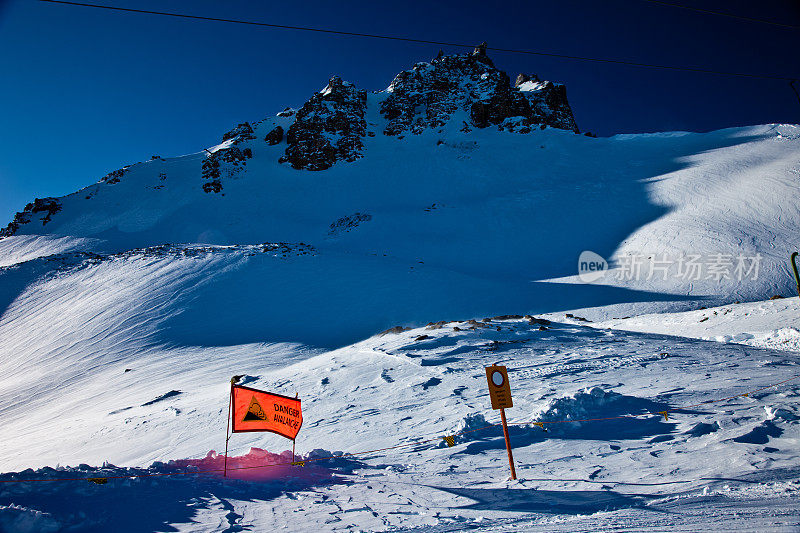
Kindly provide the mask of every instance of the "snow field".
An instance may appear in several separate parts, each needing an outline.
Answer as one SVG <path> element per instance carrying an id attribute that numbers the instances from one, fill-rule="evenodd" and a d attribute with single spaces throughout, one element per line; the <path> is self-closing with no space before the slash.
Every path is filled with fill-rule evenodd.
<path id="1" fill-rule="evenodd" d="M 64 477 L 111 477 L 105 486 L 80 481 L 0 484 L 0 529 L 16 531 L 206 531 L 269 530 L 282 523 L 288 530 L 545 531 L 671 529 L 796 531 L 799 527 L 797 448 L 800 440 L 797 381 L 741 396 L 798 374 L 798 298 L 766 299 L 794 294 L 787 262 L 800 222 L 797 202 L 800 136 L 795 125 L 766 125 L 700 134 L 674 133 L 592 139 L 550 129 L 527 136 L 447 128 L 404 138 L 367 137 L 364 159 L 320 173 L 298 172 L 276 162 L 284 147 L 259 142 L 280 118 L 257 125 L 259 141 L 245 170 L 223 178 L 224 196 L 204 193 L 199 185 L 203 153 L 133 165 L 116 184 L 98 183 L 61 199 L 64 207 L 44 226 L 40 217 L 0 243 L 0 427 L 3 433 L 0 480 Z M 254 387 L 302 397 L 305 423 L 296 446 L 303 457 L 405 446 L 302 467 L 284 467 L 288 442 L 275 435 L 237 434 L 230 441 L 234 465 L 273 464 L 245 479 L 221 480 L 218 475 L 160 476 L 177 470 L 219 466 L 229 379 L 236 373 Z M 576 283 L 577 257 L 586 249 L 612 260 L 627 255 L 761 254 L 758 279 L 684 279 L 674 275 Z M 510 483 L 502 434 L 490 409 L 483 367 L 496 362 L 508 365 L 515 406 L 508 413 L 519 481 Z M 382 128 L 373 100 L 366 116 L 370 129 Z M 534 314 L 551 322 L 495 317 L 505 313 Z M 440 437 L 460 432 L 452 449 Z M 397 325 L 413 329 L 375 335 Z"/>
<path id="2" fill-rule="evenodd" d="M 330 466 L 330 473 L 294 491 L 266 479 L 236 496 L 235 485 L 213 477 L 205 480 L 132 480 L 127 490 L 141 495 L 136 487 L 153 485 L 202 499 L 190 508 L 166 504 L 153 511 L 153 519 L 179 530 L 213 526 L 224 519 L 228 527 L 247 525 L 257 528 L 284 518 L 297 531 L 314 522 L 328 529 L 409 527 L 452 528 L 475 526 L 552 530 L 554 517 L 588 530 L 633 514 L 642 523 L 665 527 L 671 522 L 652 518 L 658 509 L 696 501 L 698 491 L 710 487 L 703 504 L 726 507 L 734 499 L 715 478 L 743 480 L 772 473 L 778 485 L 763 484 L 763 494 L 736 495 L 762 511 L 796 488 L 797 402 L 800 384 L 793 383 L 721 404 L 670 413 L 668 422 L 659 416 L 547 426 L 546 433 L 530 422 L 627 415 L 736 395 L 799 372 L 796 355 L 764 349 L 555 323 L 542 330 L 525 320 L 491 320 L 472 330 L 470 322 L 456 322 L 376 337 L 265 372 L 248 373 L 248 385 L 285 394 L 301 391 L 305 421 L 297 451 L 307 456 L 312 448 L 349 452 L 404 444 L 475 428 L 484 421 L 498 422 L 489 408 L 483 366 L 498 361 L 508 366 L 515 406 L 509 410 L 511 435 L 520 482 L 509 483 L 502 432 L 498 428 L 464 434 L 453 449 L 438 442 L 351 458 L 345 467 Z M 95 422 L 104 426 L 101 443 L 93 442 L 95 461 L 83 430 L 71 432 L 68 418 L 57 440 L 65 450 L 80 451 L 60 464 L 120 462 L 117 457 L 140 456 L 142 467 L 149 463 L 138 434 L 149 423 L 187 441 L 158 458 L 171 460 L 182 447 L 199 460 L 223 444 L 227 384 L 221 374 L 212 398 L 205 380 L 180 378 L 175 369 L 171 380 L 150 382 L 152 400 L 177 385 L 182 394 L 135 410 L 131 415 L 109 414 Z M 3 489 L 3 502 L 50 513 L 59 524 L 73 523 L 30 487 Z M 278 436 L 237 434 L 231 438 L 231 455 L 247 454 L 251 446 L 279 451 L 287 442 Z M 74 490 L 106 495 L 118 480 L 103 486 L 61 484 L 53 489 L 66 502 Z M 773 527 L 798 515 L 791 499 L 758 523 Z M 746 524 L 747 514 L 739 518 L 721 510 L 718 524 Z M 124 529 L 123 521 L 102 513 L 92 518 Z M 40 450 L 42 465 L 55 463 L 45 450 Z M 137 426 L 124 422 L 136 414 Z M 746 481 L 725 481 L 734 488 Z M 230 368 L 242 368 L 229 358 Z"/>

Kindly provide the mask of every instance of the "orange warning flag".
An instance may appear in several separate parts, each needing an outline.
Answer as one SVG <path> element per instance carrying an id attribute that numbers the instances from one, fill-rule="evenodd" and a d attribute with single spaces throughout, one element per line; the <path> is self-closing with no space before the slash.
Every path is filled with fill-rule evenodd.
<path id="1" fill-rule="evenodd" d="M 299 399 L 241 386 L 232 386 L 233 403 L 233 432 L 247 432 L 264 431 L 273 432 L 294 440 L 302 425 L 302 416 L 301 403 Z"/>

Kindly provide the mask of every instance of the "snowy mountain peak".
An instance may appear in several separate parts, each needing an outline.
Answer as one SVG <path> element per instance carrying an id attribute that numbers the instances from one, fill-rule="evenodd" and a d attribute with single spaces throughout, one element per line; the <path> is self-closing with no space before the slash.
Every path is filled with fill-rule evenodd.
<path id="1" fill-rule="evenodd" d="M 366 123 L 364 118 L 367 104 L 367 91 L 359 90 L 351 83 L 345 81 L 334 75 L 323 90 L 313 95 L 295 114 L 295 122 L 289 127 L 286 137 L 288 145 L 280 162 L 289 162 L 294 169 L 323 170 L 329 168 L 337 161 L 353 162 L 362 156 L 363 143 L 362 139 L 366 134 Z"/>
<path id="2" fill-rule="evenodd" d="M 578 132 L 563 85 L 541 80 L 534 75 L 521 74 L 512 87 L 507 73 L 496 68 L 486 52 L 486 43 L 481 43 L 472 53 L 447 55 L 441 52 L 429 62 L 420 62 L 396 75 L 387 89 L 370 94 L 338 76 L 332 76 L 324 88 L 314 94 L 298 109 L 286 108 L 273 117 L 257 122 L 243 122 L 222 135 L 221 143 L 193 156 L 171 160 L 155 156 L 150 160 L 122 167 L 105 175 L 94 185 L 70 195 L 82 205 L 75 204 L 62 212 L 64 198 L 43 198 L 30 204 L 0 233 L 0 237 L 29 232 L 66 231 L 59 223 L 49 224 L 54 214 L 58 220 L 86 218 L 86 210 L 93 211 L 98 196 L 121 194 L 129 185 L 138 190 L 143 182 L 154 182 L 144 187 L 156 191 L 172 190 L 176 197 L 164 210 L 171 211 L 188 200 L 185 187 L 211 194 L 224 196 L 227 184 L 253 173 L 247 163 L 254 159 L 258 168 L 275 164 L 296 170 L 323 171 L 336 165 L 373 157 L 378 165 L 383 157 L 382 141 L 368 138 L 377 136 L 400 141 L 407 135 L 421 135 L 424 131 L 470 136 L 474 129 L 483 130 L 490 136 L 501 132 L 528 133 L 549 127 Z M 180 187 L 175 180 L 176 174 L 187 178 Z M 97 228 L 107 226 L 107 222 L 97 219 Z M 146 196 L 167 196 L 153 191 Z M 401 142 L 411 148 L 410 139 Z M 498 137 L 506 145 L 511 140 Z M 152 213 L 159 219 L 164 213 Z M 151 202 L 144 199 L 142 206 Z"/>
<path id="3" fill-rule="evenodd" d="M 381 113 L 388 122 L 384 134 L 397 135 L 407 131 L 418 135 L 426 128 L 440 128 L 455 118 L 463 131 L 467 132 L 474 128 L 486 128 L 493 125 L 502 130 L 528 134 L 535 128 L 553 127 L 579 132 L 566 96 L 566 90 L 563 85 L 550 82 L 540 82 L 536 76 L 520 75 L 512 88 L 508 74 L 496 68 L 486 53 L 486 44 L 482 43 L 471 54 L 439 55 L 428 63 L 418 63 L 411 68 L 398 74 L 387 89 L 388 97 L 382 102 Z M 524 83 L 531 79 L 536 83 Z"/>
<path id="4" fill-rule="evenodd" d="M 474 128 L 496 127 L 500 130 L 522 133 L 549 126 L 578 132 L 563 85 L 539 80 L 536 76 L 520 75 L 524 82 L 511 87 L 508 75 L 496 68 L 486 53 L 486 43 L 482 43 L 470 54 L 445 55 L 441 52 L 430 62 L 419 63 L 397 75 L 386 90 L 379 92 L 380 113 L 386 122 L 382 132 L 389 136 L 398 136 L 404 133 L 421 134 L 425 129 L 441 128 L 450 123 L 467 133 Z M 326 170 L 339 161 L 351 162 L 363 157 L 364 138 L 367 134 L 365 118 L 368 102 L 366 92 L 334 75 L 325 88 L 311 97 L 298 112 L 286 136 L 288 146 L 280 162 L 288 163 L 295 169 Z"/>

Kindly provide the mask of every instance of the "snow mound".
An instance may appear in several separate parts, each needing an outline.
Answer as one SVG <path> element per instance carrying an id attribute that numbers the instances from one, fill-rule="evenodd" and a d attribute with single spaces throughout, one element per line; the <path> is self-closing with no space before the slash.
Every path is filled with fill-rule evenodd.
<path id="1" fill-rule="evenodd" d="M 719 423 L 715 421 L 711 423 L 699 422 L 695 424 L 692 428 L 685 432 L 685 434 L 691 437 L 698 437 L 710 434 L 715 432 L 720 429 Z"/>
<path id="2" fill-rule="evenodd" d="M 0 531 L 4 531 L 20 533 L 48 533 L 57 531 L 61 528 L 57 521 L 53 519 L 51 515 L 34 509 L 30 509 L 12 504 L 8 506 L 0 505 Z"/>
<path id="3" fill-rule="evenodd" d="M 552 399 L 534 413 L 532 418 L 534 422 L 544 423 L 547 432 L 551 432 L 563 438 L 600 438 L 604 439 L 617 438 L 640 438 L 656 434 L 665 434 L 673 428 L 673 424 L 665 424 L 655 418 L 629 418 L 628 415 L 639 415 L 647 413 L 655 413 L 666 408 L 663 404 L 647 399 L 625 395 L 595 386 L 583 389 L 573 394 Z"/>
<path id="4" fill-rule="evenodd" d="M 764 336 L 757 345 L 764 347 L 783 350 L 796 351 L 800 351 L 800 330 L 794 327 L 787 327 L 774 330 Z"/>
<path id="5" fill-rule="evenodd" d="M 702 337 L 702 340 L 712 340 L 717 342 L 746 344 L 761 347 L 784 350 L 795 351 L 800 351 L 800 331 L 792 327 L 785 327 L 763 333 L 757 334 L 743 332 L 732 335 L 720 335 L 712 337 Z"/>
<path id="6" fill-rule="evenodd" d="M 542 409 L 534 414 L 534 421 L 539 422 L 554 422 L 578 420 L 585 420 L 605 413 L 610 406 L 614 406 L 617 412 L 616 405 L 624 398 L 621 394 L 611 391 L 607 391 L 600 387 L 590 387 L 577 392 L 571 395 L 550 400 Z"/>
<path id="7" fill-rule="evenodd" d="M 591 324 L 592 327 L 681 336 L 716 342 L 742 344 L 756 347 L 790 351 L 800 351 L 800 297 L 790 297 L 742 303 L 736 303 L 684 312 L 647 314 L 623 318 L 618 318 Z"/>
<path id="8" fill-rule="evenodd" d="M 789 422 L 795 421 L 799 418 L 797 414 L 788 408 L 784 407 L 769 406 L 765 406 L 764 408 L 767 416 L 767 420 L 781 420 Z"/>
<path id="9" fill-rule="evenodd" d="M 459 444 L 469 442 L 480 439 L 486 436 L 488 431 L 492 431 L 495 425 L 487 421 L 484 415 L 479 413 L 470 413 L 461 419 L 453 432 L 455 444 Z M 447 443 L 443 440 L 437 447 L 444 448 L 448 447 Z"/>

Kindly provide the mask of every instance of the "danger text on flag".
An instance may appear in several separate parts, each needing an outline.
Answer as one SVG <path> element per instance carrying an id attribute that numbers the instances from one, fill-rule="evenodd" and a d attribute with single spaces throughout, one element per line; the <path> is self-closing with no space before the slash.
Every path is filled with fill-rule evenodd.
<path id="1" fill-rule="evenodd" d="M 241 386 L 233 386 L 232 392 L 233 414 L 233 432 L 243 432 L 264 431 L 277 433 L 290 439 L 294 439 L 302 426 L 302 414 L 301 403 L 299 399 Z"/>

